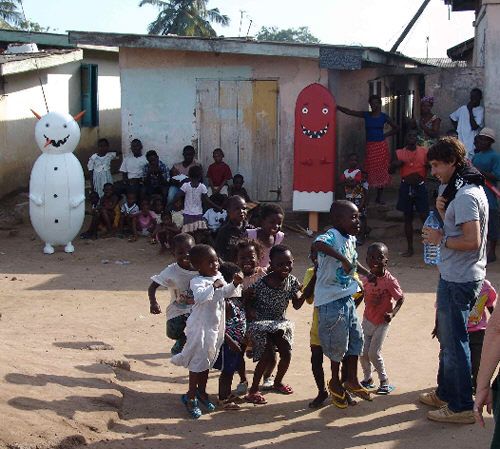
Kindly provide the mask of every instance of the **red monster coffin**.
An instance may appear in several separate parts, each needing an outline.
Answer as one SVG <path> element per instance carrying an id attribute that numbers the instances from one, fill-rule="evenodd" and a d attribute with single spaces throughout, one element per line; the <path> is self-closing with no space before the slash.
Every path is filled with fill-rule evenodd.
<path id="1" fill-rule="evenodd" d="M 293 210 L 300 211 L 328 211 L 334 198 L 336 137 L 336 105 L 334 97 L 327 88 L 315 82 L 303 89 L 297 99 L 295 113 L 294 170 L 293 197 Z"/>

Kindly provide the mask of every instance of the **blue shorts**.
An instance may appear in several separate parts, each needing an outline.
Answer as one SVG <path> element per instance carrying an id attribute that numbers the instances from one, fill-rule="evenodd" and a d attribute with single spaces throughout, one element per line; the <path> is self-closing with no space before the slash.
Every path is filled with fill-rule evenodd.
<path id="1" fill-rule="evenodd" d="M 400 185 L 398 200 L 396 208 L 406 215 L 412 215 L 414 211 L 415 211 L 421 214 L 429 214 L 429 204 L 427 188 L 424 182 L 415 186 L 413 186 L 406 182 L 402 181 Z"/>
<path id="2" fill-rule="evenodd" d="M 358 356 L 362 353 L 363 345 L 363 332 L 357 314 L 354 301 L 351 296 L 348 296 L 331 302 L 318 307 L 319 322 L 318 331 L 322 349 L 324 354 L 333 361 L 337 362 L 341 362 L 345 355 L 353 355 Z"/>
<path id="3" fill-rule="evenodd" d="M 242 354 L 234 351 L 230 349 L 228 343 L 224 342 L 219 353 L 219 355 L 213 367 L 226 373 L 230 373 L 232 374 L 237 371 L 239 367 L 241 362 Z"/>

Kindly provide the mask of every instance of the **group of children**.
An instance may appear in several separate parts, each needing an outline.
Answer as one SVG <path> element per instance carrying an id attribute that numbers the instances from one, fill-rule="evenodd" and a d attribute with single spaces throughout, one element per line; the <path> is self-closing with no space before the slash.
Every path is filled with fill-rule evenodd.
<path id="1" fill-rule="evenodd" d="M 109 141 L 101 138 L 98 142 L 98 151 L 90 157 L 88 164 L 91 190 L 89 197 L 92 217 L 88 230 L 81 234 L 81 238 L 91 238 L 116 236 L 123 237 L 128 234 L 129 241 L 134 242 L 141 236 L 151 237 L 151 244 L 159 243 L 162 253 L 171 246 L 173 237 L 182 232 L 193 234 L 196 242 L 214 243 L 217 233 L 227 217 L 226 202 L 229 195 L 238 195 L 244 198 L 247 202 L 251 201 L 245 188 L 243 175 L 238 174 L 233 177 L 230 167 L 223 162 L 224 154 L 221 149 L 215 149 L 213 153 L 214 163 L 209 166 L 207 174 L 208 188 L 203 182 L 203 169 L 194 157 L 195 153 L 193 146 L 186 146 L 183 151 L 183 160 L 168 170 L 155 151 L 150 149 L 144 157 L 141 140 L 135 139 L 131 142 L 131 155 L 123 159 L 120 169 L 123 175 L 123 181 L 114 184 L 111 172 L 111 161 L 117 158 L 117 152 L 109 152 Z"/>
<path id="2" fill-rule="evenodd" d="M 335 201 L 331 209 L 332 228 L 317 238 L 310 249 L 313 267 L 306 271 L 303 284 L 292 274 L 294 259 L 290 248 L 282 244 L 284 236 L 280 229 L 284 218 L 283 210 L 276 205 L 263 205 L 261 209 L 261 226 L 255 229 L 247 228 L 244 198 L 233 196 L 228 199 L 228 221 L 220 230 L 214 247 L 196 243 L 190 234 L 178 234 L 172 242 L 176 261 L 159 274 L 152 277 L 149 289 L 150 311 L 154 314 L 162 313 L 156 298 L 156 289 L 161 285 L 171 290 L 171 300 L 167 310 L 167 336 L 175 340 L 171 362 L 189 369 L 189 389 L 182 399 L 191 417 L 198 418 L 202 415 L 201 403 L 208 412 L 218 407 L 228 410 L 238 409 L 243 401 L 263 405 L 268 401 L 262 392 L 268 389 L 287 395 L 293 393 L 293 388 L 284 381 L 291 359 L 295 324 L 285 317 L 288 304 L 299 310 L 306 301 L 315 305 L 311 330 L 312 369 L 319 392 L 309 405 L 313 408 L 322 406 L 330 394 L 333 404 L 342 409 L 355 402 L 354 396 L 371 401 L 370 390 L 374 388 L 372 368 L 378 373 L 380 384 L 376 389 L 377 394 L 387 394 L 392 391 L 380 352 L 390 323 L 403 303 L 403 294 L 397 280 L 387 271 L 388 249 L 383 243 L 374 243 L 368 248 L 367 269 L 357 262 L 356 237 L 361 228 L 360 215 L 356 206 L 348 201 Z M 218 401 L 212 401 L 205 390 L 209 371 L 213 367 L 220 369 Z M 256 363 L 252 381 L 247 383 L 244 353 Z M 326 386 L 323 368 L 323 354 L 331 360 L 332 379 Z M 364 298 L 365 304 L 363 323 L 358 319 L 356 308 Z M 364 376 L 363 381 L 358 381 L 357 368 L 360 355 Z M 232 379 L 238 371 L 239 383 L 232 394 Z"/>

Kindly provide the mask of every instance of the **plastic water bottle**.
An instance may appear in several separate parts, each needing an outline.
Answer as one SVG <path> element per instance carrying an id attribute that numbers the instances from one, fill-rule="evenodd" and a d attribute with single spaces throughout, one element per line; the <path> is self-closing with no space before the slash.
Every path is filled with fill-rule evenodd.
<path id="1" fill-rule="evenodd" d="M 431 265 L 435 265 L 439 263 L 441 258 L 440 249 L 440 245 L 435 245 L 427 243 L 428 244 L 424 244 L 424 263 Z M 429 215 L 424 224 L 424 227 L 435 229 L 440 229 L 441 227 L 440 223 L 434 211 L 430 211 Z"/>

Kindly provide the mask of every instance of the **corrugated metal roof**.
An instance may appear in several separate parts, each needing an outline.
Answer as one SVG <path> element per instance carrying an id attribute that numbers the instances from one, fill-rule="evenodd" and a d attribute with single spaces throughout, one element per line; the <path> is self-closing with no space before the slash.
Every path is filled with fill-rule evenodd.
<path id="1" fill-rule="evenodd" d="M 467 67 L 467 61 L 454 61 L 449 58 L 413 58 L 421 63 L 442 68 L 462 68 Z"/>
<path id="2" fill-rule="evenodd" d="M 23 61 L 31 59 L 35 59 L 47 57 L 53 55 L 57 55 L 70 53 L 74 50 L 58 50 L 54 49 L 50 50 L 32 53 L 5 54 L 0 54 L 0 65 L 5 63 Z"/>

